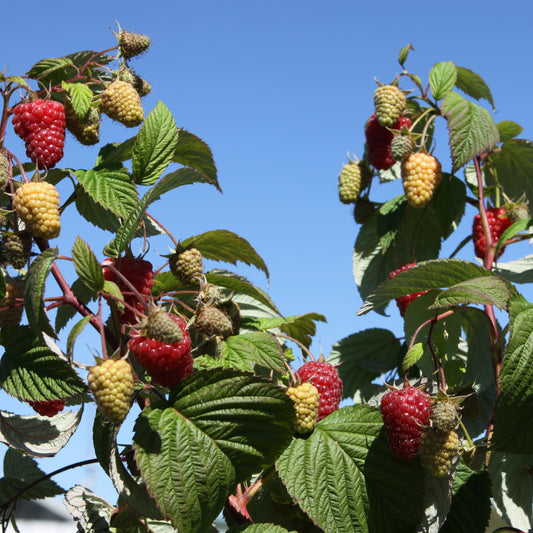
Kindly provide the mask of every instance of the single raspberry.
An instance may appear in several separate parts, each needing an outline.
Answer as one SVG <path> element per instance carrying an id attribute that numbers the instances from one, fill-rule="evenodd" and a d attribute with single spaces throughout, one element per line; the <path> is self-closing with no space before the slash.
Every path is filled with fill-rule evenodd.
<path id="1" fill-rule="evenodd" d="M 12 122 L 14 126 L 15 133 L 25 141 L 27 156 L 40 168 L 52 168 L 62 159 L 65 137 L 66 118 L 64 106 L 58 101 L 37 99 L 31 102 L 22 102 L 15 107 Z"/>
<path id="2" fill-rule="evenodd" d="M 425 207 L 431 200 L 442 178 L 442 171 L 440 162 L 432 155 L 421 152 L 416 152 L 403 159 L 401 166 L 402 181 L 405 194 L 408 202 L 412 207 L 419 208 Z"/>
<path id="3" fill-rule="evenodd" d="M 100 106 L 100 110 L 112 119 L 128 127 L 135 127 L 141 125 L 144 119 L 144 113 L 141 101 L 139 95 L 132 85 L 124 81 L 119 80 L 115 80 L 101 93 Z"/>
<path id="4" fill-rule="evenodd" d="M 343 385 L 336 368 L 327 361 L 309 361 L 297 370 L 295 374 L 300 378 L 301 382 L 310 382 L 317 388 L 320 398 L 319 397 L 318 416 L 317 421 L 321 420 L 334 411 L 338 409 L 342 398 L 342 393 Z"/>
<path id="5" fill-rule="evenodd" d="M 366 198 L 358 198 L 355 204 L 353 213 L 354 219 L 357 224 L 364 224 L 372 216 L 376 209 L 374 203 Z"/>
<path id="6" fill-rule="evenodd" d="M 430 420 L 431 404 L 429 397 L 422 391 L 412 385 L 401 389 L 389 390 L 381 399 L 381 410 L 390 448 L 399 459 L 412 460 L 417 454 L 420 447 L 424 427 L 428 425 Z"/>
<path id="7" fill-rule="evenodd" d="M 66 127 L 81 144 L 88 146 L 96 144 L 99 142 L 99 132 L 101 119 L 101 115 L 98 108 L 91 106 L 88 110 L 84 117 L 78 117 L 70 103 L 65 106 L 66 116 Z"/>
<path id="8" fill-rule="evenodd" d="M 448 474 L 455 458 L 457 457 L 460 443 L 457 433 L 453 430 L 448 432 L 444 432 L 433 429 L 427 429 L 422 435 L 420 452 L 421 454 L 422 463 L 428 474 L 434 477 L 443 477 Z"/>
<path id="9" fill-rule="evenodd" d="M 223 299 L 223 294 L 221 289 L 219 286 L 209 283 L 207 283 L 202 286 L 200 291 L 198 295 L 198 300 L 201 304 L 218 306 L 222 303 Z"/>
<path id="10" fill-rule="evenodd" d="M 233 324 L 231 319 L 228 314 L 221 309 L 212 305 L 202 305 L 204 306 L 199 306 L 196 312 L 194 324 L 196 330 L 207 336 L 219 336 L 223 338 L 229 337 L 233 332 Z"/>
<path id="11" fill-rule="evenodd" d="M 8 262 L 16 269 L 20 269 L 24 268 L 30 256 L 32 245 L 32 239 L 30 234 L 26 232 L 19 232 L 6 231 L 2 233 L 2 242 Z"/>
<path id="12" fill-rule="evenodd" d="M 379 122 L 382 126 L 389 127 L 395 123 L 404 111 L 406 104 L 406 96 L 397 86 L 391 85 L 382 85 L 375 90 L 374 95 L 374 101 L 376 116 Z"/>
<path id="13" fill-rule="evenodd" d="M 457 426 L 459 421 L 458 416 L 458 411 L 456 403 L 452 400 L 435 400 L 431 406 L 431 426 L 436 430 L 443 432 L 448 432 L 455 429 Z"/>
<path id="14" fill-rule="evenodd" d="M 240 330 L 241 320 L 241 310 L 239 304 L 232 299 L 222 302 L 218 307 L 230 318 L 232 325 L 232 330 L 231 335 L 238 335 Z"/>
<path id="15" fill-rule="evenodd" d="M 302 434 L 310 433 L 314 428 L 316 424 L 318 416 L 319 396 L 318 390 L 314 385 L 309 382 L 305 382 L 298 386 L 287 388 L 287 393 L 294 403 L 296 414 L 296 432 Z"/>
<path id="16" fill-rule="evenodd" d="M 131 365 L 126 361 L 122 359 L 107 359 L 100 364 L 91 367 L 88 374 L 88 383 L 96 402 L 97 406 L 106 419 L 117 424 L 121 423 L 126 417 L 130 409 L 134 381 Z"/>
<path id="17" fill-rule="evenodd" d="M 123 58 L 128 59 L 140 55 L 148 49 L 151 43 L 150 38 L 145 35 L 124 30 L 121 29 L 117 37 L 118 39 L 120 52 Z"/>
<path id="18" fill-rule="evenodd" d="M 29 404 L 39 415 L 43 416 L 52 417 L 56 415 L 64 409 L 66 401 L 65 399 L 59 399 L 57 400 L 31 401 L 28 402 Z"/>
<path id="19" fill-rule="evenodd" d="M 512 225 L 512 221 L 507 217 L 505 209 L 493 207 L 491 208 L 487 208 L 486 212 L 487 220 L 493 243 L 496 244 L 505 230 Z M 482 221 L 479 213 L 474 217 L 472 234 L 473 236 L 474 248 L 476 257 L 484 260 L 486 253 L 486 244 Z M 506 246 L 502 246 L 499 251 L 497 257 L 498 259 L 503 253 Z"/>
<path id="20" fill-rule="evenodd" d="M 59 195 L 55 186 L 50 183 L 41 181 L 42 182 L 27 182 L 17 188 L 16 192 L 13 199 L 13 205 L 19 218 L 24 222 L 29 232 L 35 237 L 41 237 L 46 239 L 50 239 L 58 237 L 61 229 L 59 209 L 60 202 Z"/>
<path id="21" fill-rule="evenodd" d="M 0 326 L 7 324 L 19 324 L 22 318 L 23 310 L 24 284 L 18 283 L 14 283 L 6 282 L 6 290 L 4 298 L 0 299 Z"/>
<path id="22" fill-rule="evenodd" d="M 397 134 L 393 138 L 391 142 L 391 153 L 393 158 L 397 161 L 401 161 L 412 153 L 415 144 L 413 139 L 408 135 Z"/>
<path id="23" fill-rule="evenodd" d="M 146 336 L 161 342 L 171 344 L 178 342 L 182 339 L 183 335 L 182 331 L 178 324 L 172 319 L 168 312 L 161 308 L 157 307 L 152 307 L 149 312 L 147 319 L 140 324 L 135 326 L 137 330 L 142 330 Z"/>
<path id="24" fill-rule="evenodd" d="M 131 307 L 137 310 L 140 316 L 145 313 L 145 306 L 149 301 L 151 291 L 154 281 L 153 265 L 144 259 L 123 257 L 118 260 L 109 258 L 104 261 L 103 270 L 104 278 L 117 284 L 123 295 L 125 304 L 124 310 L 119 312 L 119 322 L 122 324 L 136 324 L 139 320 L 136 312 Z M 111 269 L 106 267 L 106 265 L 114 265 L 122 275 L 137 291 L 141 295 L 142 302 L 122 278 L 116 275 Z"/>
<path id="25" fill-rule="evenodd" d="M 506 214 L 513 223 L 518 221 L 525 220 L 531 218 L 529 208 L 526 203 L 520 202 L 521 203 L 514 204 L 508 209 Z"/>
<path id="26" fill-rule="evenodd" d="M 406 316 L 405 315 L 407 306 L 416 298 L 422 295 L 427 293 L 429 291 L 421 291 L 419 292 L 413 293 L 396 298 L 396 302 L 402 317 Z M 398 273 L 404 272 L 416 266 L 416 263 L 410 263 L 402 266 L 390 272 L 389 277 L 391 279 L 395 277 Z"/>
<path id="27" fill-rule="evenodd" d="M 6 184 L 9 177 L 9 167 L 10 165 L 6 150 L 4 148 L 0 148 L 0 191 L 2 191 Z"/>
<path id="28" fill-rule="evenodd" d="M 169 258 L 169 265 L 172 273 L 186 286 L 192 288 L 198 288 L 200 285 L 200 278 L 203 273 L 203 257 L 200 251 L 193 247 L 185 249 L 182 249 L 178 246 L 175 253 Z"/>
<path id="29" fill-rule="evenodd" d="M 355 203 L 359 197 L 360 192 L 369 185 L 370 181 L 368 172 L 360 162 L 350 161 L 349 163 L 344 165 L 339 174 L 338 179 L 338 192 L 340 201 L 345 204 Z"/>
<path id="30" fill-rule="evenodd" d="M 151 87 L 149 83 L 145 80 L 136 74 L 132 69 L 121 67 L 118 73 L 118 79 L 126 82 L 133 86 L 135 90 L 136 90 L 140 97 L 144 97 L 151 92 Z"/>
<path id="31" fill-rule="evenodd" d="M 389 129 L 379 124 L 375 112 L 369 119 L 365 128 L 365 135 L 368 152 L 368 157 L 370 164 L 379 170 L 386 170 L 393 166 L 395 162 L 391 150 L 391 144 L 394 136 L 393 132 Z M 407 117 L 402 116 L 390 127 L 395 130 L 401 130 L 404 126 L 408 128 L 411 126 L 411 120 Z"/>
<path id="32" fill-rule="evenodd" d="M 154 383 L 171 388 L 193 373 L 193 359 L 191 351 L 191 341 L 185 320 L 174 314 L 169 315 L 179 326 L 183 335 L 182 340 L 176 343 L 169 344 L 144 336 L 137 330 L 131 330 L 128 346 L 138 362 L 151 377 Z"/>

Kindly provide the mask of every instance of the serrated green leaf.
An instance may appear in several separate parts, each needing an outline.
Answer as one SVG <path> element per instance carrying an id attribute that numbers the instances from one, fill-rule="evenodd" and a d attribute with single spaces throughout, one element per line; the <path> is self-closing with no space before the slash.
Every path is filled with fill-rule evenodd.
<path id="1" fill-rule="evenodd" d="M 7 76 L 9 77 L 5 77 L 5 81 L 13 83 L 19 85 L 23 87 L 28 87 L 28 81 L 23 78 L 19 76 Z"/>
<path id="2" fill-rule="evenodd" d="M 66 361 L 62 360 L 39 339 L 28 326 L 7 326 L 2 327 L 1 343 L 5 347 L 5 351 L 0 362 L 0 382 L 5 391 L 23 401 L 36 400 L 49 400 L 66 398 L 81 394 L 86 390 L 86 385 Z"/>
<path id="3" fill-rule="evenodd" d="M 114 508 L 104 499 L 88 489 L 79 485 L 75 485 L 66 494 L 64 500 L 65 507 L 76 521 L 81 529 L 81 531 L 93 533 L 109 533 L 111 518 Z"/>
<path id="4" fill-rule="evenodd" d="M 56 334 L 51 325 L 45 310 L 44 297 L 45 284 L 54 262 L 58 255 L 58 248 L 48 248 L 32 261 L 26 277 L 24 297 L 24 306 L 29 325 L 38 334 L 45 333 L 56 339 Z"/>
<path id="5" fill-rule="evenodd" d="M 95 169 L 115 168 L 118 165 L 132 158 L 133 148 L 136 141 L 136 136 L 119 143 L 110 143 L 105 145 L 100 149 L 96 163 Z"/>
<path id="6" fill-rule="evenodd" d="M 434 65 L 429 74 L 429 82 L 432 94 L 436 100 L 440 100 L 445 97 L 455 84 L 457 79 L 457 71 L 455 65 L 451 60 L 446 62 L 441 62 Z"/>
<path id="7" fill-rule="evenodd" d="M 41 60 L 37 63 L 29 70 L 28 75 L 31 77 L 41 80 L 45 79 L 52 73 L 57 70 L 61 70 L 68 66 L 74 65 L 72 59 L 65 57 L 61 57 L 59 58 L 53 58 L 45 59 Z"/>
<path id="8" fill-rule="evenodd" d="M 155 107 L 146 118 L 138 134 L 133 148 L 132 169 L 134 179 L 137 184 L 144 185 L 150 185 L 154 184 L 171 161 L 178 142 L 178 131 L 173 117 L 170 111 L 162 102 L 158 102 Z"/>
<path id="9" fill-rule="evenodd" d="M 477 100 L 482 99 L 486 99 L 491 105 L 494 111 L 495 109 L 495 104 L 490 89 L 483 79 L 477 74 L 471 70 L 466 68 L 457 66 L 456 68 L 457 72 L 457 77 L 456 86 L 468 95 Z"/>
<path id="10" fill-rule="evenodd" d="M 196 170 L 191 168 L 184 167 L 176 170 L 165 175 L 163 180 L 158 183 L 157 195 L 154 196 L 151 202 L 152 203 L 159 199 L 163 195 L 176 188 L 197 183 L 202 183 L 213 184 L 211 180 L 207 179 L 203 174 Z"/>
<path id="11" fill-rule="evenodd" d="M 64 492 L 60 486 L 50 479 L 45 479 L 45 474 L 38 466 L 35 460 L 18 451 L 8 448 L 5 454 L 3 468 L 4 476 L 0 481 L 0 500 L 2 503 L 16 497 L 27 500 L 38 499 L 55 496 Z M 42 478 L 40 482 L 35 484 L 27 490 L 21 491 Z"/>
<path id="12" fill-rule="evenodd" d="M 81 119 L 85 117 L 91 105 L 93 94 L 90 88 L 85 83 L 63 83 L 62 87 L 67 90 L 71 98 L 72 107 L 78 118 Z"/>
<path id="13" fill-rule="evenodd" d="M 238 481 L 244 479 L 268 465 L 272 464 L 292 438 L 294 419 L 293 403 L 283 389 L 267 379 L 233 369 L 216 369 L 197 372 L 171 391 L 169 401 L 177 411 L 198 428 L 209 436 L 231 461 Z"/>
<path id="14" fill-rule="evenodd" d="M 493 271 L 498 275 L 512 283 L 533 283 L 533 255 L 526 255 L 520 259 L 504 263 L 498 262 Z"/>
<path id="15" fill-rule="evenodd" d="M 261 523 L 257 523 L 248 525 L 232 527 L 227 530 L 227 533 L 296 533 L 295 531 L 291 532 L 284 528 L 273 524 Z"/>
<path id="16" fill-rule="evenodd" d="M 307 313 L 303 315 L 283 317 L 279 317 L 268 319 L 262 319 L 259 324 L 262 329 L 279 329 L 281 332 L 303 344 L 304 346 L 309 347 L 312 342 L 312 338 L 316 333 L 316 326 L 315 322 L 326 322 L 326 318 L 322 315 L 317 313 Z"/>
<path id="17" fill-rule="evenodd" d="M 64 411 L 51 418 L 45 418 L 38 416 L 22 416 L 0 410 L 0 442 L 18 450 L 29 456 L 38 457 L 49 457 L 53 456 L 65 447 L 76 430 L 81 420 L 82 410 L 76 412 Z"/>
<path id="18" fill-rule="evenodd" d="M 398 60 L 400 65 L 403 67 L 405 62 L 407 59 L 410 50 L 414 50 L 414 48 L 411 43 L 401 49 L 399 55 Z"/>
<path id="19" fill-rule="evenodd" d="M 75 201 L 76 208 L 79 214 L 85 218 L 89 222 L 100 229 L 114 233 L 117 231 L 121 224 L 121 220 L 118 216 L 107 210 L 93 200 L 93 198 L 83 190 L 78 190 Z"/>
<path id="20" fill-rule="evenodd" d="M 499 132 L 489 112 L 485 109 L 452 91 L 448 93 L 442 102 L 442 111 L 447 121 L 452 160 L 452 173 L 465 165 L 478 154 L 489 151 L 500 142 Z"/>
<path id="21" fill-rule="evenodd" d="M 505 246 L 506 242 L 514 237 L 518 234 L 533 226 L 533 219 L 526 219 L 514 222 L 511 226 L 504 230 L 499 239 L 497 245 L 495 252 L 495 256 L 497 257 L 500 250 Z"/>
<path id="22" fill-rule="evenodd" d="M 402 362 L 401 370 L 403 374 L 407 373 L 410 367 L 416 364 L 422 356 L 424 351 L 423 343 L 415 343 L 407 352 Z"/>
<path id="23" fill-rule="evenodd" d="M 263 260 L 247 240 L 230 231 L 220 229 L 218 230 L 208 231 L 181 241 L 182 246 L 194 245 L 202 254 L 205 259 L 224 261 L 235 265 L 239 261 L 251 265 L 264 272 L 269 279 L 269 272 L 267 267 Z"/>
<path id="24" fill-rule="evenodd" d="M 172 160 L 185 166 L 195 169 L 206 177 L 212 185 L 216 186 L 221 191 L 217 176 L 217 171 L 211 150 L 206 143 L 193 134 L 181 128 L 179 132 L 178 142 Z"/>
<path id="25" fill-rule="evenodd" d="M 73 247 L 72 254 L 74 265 L 77 273 L 81 281 L 91 290 L 95 292 L 98 292 L 102 290 L 104 286 L 104 278 L 102 269 L 99 262 L 87 243 L 77 236 Z"/>
<path id="26" fill-rule="evenodd" d="M 500 141 L 505 142 L 514 138 L 520 134 L 523 130 L 522 126 L 521 126 L 515 122 L 507 120 L 508 121 L 502 121 L 496 124 L 498 128 L 500 135 Z"/>
<path id="27" fill-rule="evenodd" d="M 176 529 L 193 533 L 203 533 L 218 515 L 235 483 L 235 473 L 230 461 L 212 439 L 174 408 L 156 408 L 153 404 L 142 412 L 135 425 L 134 446 L 136 461 L 145 483 L 165 518 L 170 520 Z"/>

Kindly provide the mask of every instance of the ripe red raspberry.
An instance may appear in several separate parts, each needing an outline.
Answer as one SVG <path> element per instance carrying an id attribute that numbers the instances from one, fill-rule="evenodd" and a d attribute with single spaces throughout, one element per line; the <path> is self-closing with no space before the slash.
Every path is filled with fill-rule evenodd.
<path id="1" fill-rule="evenodd" d="M 65 137 L 66 118 L 64 107 L 59 101 L 37 99 L 31 102 L 22 102 L 15 107 L 12 122 L 14 126 L 15 133 L 24 140 L 28 157 L 41 168 L 52 168 L 62 159 Z"/>
<path id="2" fill-rule="evenodd" d="M 365 129 L 365 136 L 368 149 L 368 157 L 372 166 L 379 170 L 386 170 L 394 165 L 395 161 L 391 149 L 392 140 L 394 135 L 390 130 L 379 123 L 375 113 L 373 113 L 367 123 Z M 407 117 L 401 116 L 390 128 L 397 130 L 401 130 L 404 125 L 408 128 L 411 126 L 411 120 Z"/>
<path id="3" fill-rule="evenodd" d="M 486 210 L 488 224 L 493 242 L 497 243 L 503 233 L 508 227 L 512 225 L 512 220 L 507 217 L 505 209 L 493 207 Z M 474 248 L 476 257 L 484 260 L 486 253 L 486 244 L 481 217 L 479 213 L 474 217 L 472 234 L 473 236 Z M 497 257 L 498 259 L 502 254 L 506 246 L 502 246 L 499 251 Z"/>
<path id="4" fill-rule="evenodd" d="M 336 367 L 325 361 L 309 361 L 296 371 L 296 375 L 300 378 L 301 382 L 311 382 L 317 389 L 320 396 L 319 401 L 317 422 L 321 420 L 334 411 L 338 409 L 342 397 L 343 383 L 339 376 Z"/>
<path id="5" fill-rule="evenodd" d="M 396 302 L 402 317 L 406 316 L 405 315 L 407 306 L 415 299 L 419 296 L 427 293 L 429 291 L 421 291 L 396 298 Z M 416 263 L 410 263 L 402 266 L 390 272 L 389 277 L 391 279 L 395 277 L 398 273 L 404 272 L 416 266 Z"/>
<path id="6" fill-rule="evenodd" d="M 193 373 L 193 360 L 191 352 L 191 341 L 185 320 L 174 314 L 168 315 L 178 324 L 183 334 L 182 339 L 178 342 L 171 344 L 166 343 L 144 336 L 135 330 L 131 331 L 128 346 L 138 362 L 151 377 L 154 383 L 171 388 Z"/>
<path id="7" fill-rule="evenodd" d="M 381 404 L 381 410 L 390 448 L 399 459 L 410 460 L 416 456 L 420 448 L 423 431 L 430 421 L 431 403 L 429 398 L 424 392 L 413 386 L 409 386 L 402 389 L 391 390 L 382 397 Z"/>
<path id="8" fill-rule="evenodd" d="M 28 401 L 29 405 L 41 416 L 53 417 L 63 410 L 65 405 L 66 401 L 65 399 L 60 399 L 58 400 Z"/>
<path id="9" fill-rule="evenodd" d="M 127 284 L 111 270 L 104 265 L 111 264 L 115 265 L 121 274 L 131 283 L 144 299 L 147 304 L 154 281 L 154 276 L 152 264 L 148 261 L 137 258 L 130 258 L 122 257 L 118 262 L 113 259 L 105 259 L 104 264 L 103 273 L 106 280 L 115 282 L 123 294 L 125 303 L 136 309 L 143 315 L 145 312 L 145 307 Z M 123 312 L 119 313 L 119 320 L 121 324 L 134 324 L 138 322 L 139 318 L 133 310 L 125 307 Z"/>

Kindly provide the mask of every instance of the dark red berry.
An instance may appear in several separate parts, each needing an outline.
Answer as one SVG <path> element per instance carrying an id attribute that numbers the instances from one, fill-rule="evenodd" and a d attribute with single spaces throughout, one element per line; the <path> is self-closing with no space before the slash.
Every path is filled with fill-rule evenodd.
<path id="1" fill-rule="evenodd" d="M 303 383 L 309 381 L 317 388 L 319 395 L 318 416 L 317 421 L 321 420 L 334 411 L 338 409 L 342 398 L 343 383 L 338 374 L 336 367 L 325 361 L 309 361 L 297 370 L 296 374 Z"/>
<path id="2" fill-rule="evenodd" d="M 15 107 L 12 122 L 14 126 L 15 133 L 24 140 L 26 147 L 26 155 L 40 168 L 52 168 L 62 159 L 65 138 L 66 118 L 64 106 L 58 101 L 37 99 L 31 102 L 22 102 Z"/>
<path id="3" fill-rule="evenodd" d="M 396 162 L 392 154 L 391 146 L 394 135 L 389 129 L 381 125 L 378 121 L 375 113 L 373 113 L 366 124 L 365 131 L 365 136 L 368 149 L 368 158 L 372 166 L 379 170 L 386 170 L 393 166 Z M 411 120 L 407 117 L 401 116 L 391 127 L 390 129 L 401 130 L 404 125 L 408 128 L 411 126 Z"/>
<path id="4" fill-rule="evenodd" d="M 178 324 L 183 334 L 179 342 L 169 344 L 144 336 L 137 330 L 131 330 L 128 346 L 138 362 L 151 377 L 154 383 L 171 388 L 193 373 L 193 360 L 191 352 L 191 341 L 185 320 L 175 314 L 168 314 Z"/>
<path id="5" fill-rule="evenodd" d="M 406 316 L 405 315 L 407 306 L 415 299 L 420 296 L 427 293 L 429 291 L 422 291 L 413 293 L 396 298 L 396 302 L 399 309 L 402 317 Z M 391 279 L 395 277 L 398 273 L 404 272 L 416 266 L 416 263 L 409 263 L 398 268 L 389 273 L 389 278 Z"/>
<path id="6" fill-rule="evenodd" d="M 425 427 L 429 425 L 431 410 L 431 403 L 428 395 L 416 387 L 410 386 L 401 389 L 390 390 L 381 398 L 381 410 L 390 448 L 399 459 L 412 460 L 417 454 L 421 445 L 422 434 Z"/>
<path id="7" fill-rule="evenodd" d="M 57 400 L 30 401 L 29 400 L 29 405 L 41 416 L 53 417 L 64 409 L 66 401 L 65 399 L 61 399 Z"/>
<path id="8" fill-rule="evenodd" d="M 506 210 L 502 208 L 497 208 L 493 207 L 486 210 L 487 220 L 493 242 L 497 243 L 504 231 L 513 223 L 511 219 L 506 216 Z M 479 213 L 474 218 L 472 231 L 475 254 L 479 259 L 484 259 L 486 254 L 486 244 L 482 221 Z M 499 251 L 497 257 L 498 259 L 503 253 L 506 246 L 502 246 Z"/>

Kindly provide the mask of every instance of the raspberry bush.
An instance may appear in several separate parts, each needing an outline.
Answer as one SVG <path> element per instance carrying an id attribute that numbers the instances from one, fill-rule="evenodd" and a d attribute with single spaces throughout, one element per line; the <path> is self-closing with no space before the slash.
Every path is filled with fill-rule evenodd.
<path id="1" fill-rule="evenodd" d="M 39 61 L 23 75 L 1 71 L 0 84 L 4 104 L 0 121 L 1 244 L 0 309 L 0 386 L 20 403 L 20 412 L 0 411 L 0 438 L 7 448 L 0 494 L 2 526 L 15 519 L 19 500 L 61 495 L 78 531 L 209 532 L 223 516 L 230 532 L 485 532 L 492 510 L 519 532 L 532 529 L 533 409 L 533 307 L 519 291 L 519 285 L 533 280 L 530 256 L 501 263 L 501 251 L 521 253 L 520 242 L 530 239 L 533 143 L 519 137 L 522 127 L 510 120 L 494 123 L 492 92 L 478 74 L 451 61 L 436 63 L 425 82 L 405 67 L 411 45 L 399 52 L 400 74 L 367 100 L 375 107 L 371 116 L 361 114 L 360 127 L 365 139 L 352 180 L 337 180 L 340 204 L 352 204 L 358 229 L 353 256 L 355 283 L 364 302 L 359 313 L 385 313 L 392 299 L 406 304 L 389 311 L 405 327 L 401 335 L 380 326 L 353 333 L 338 341 L 329 355 L 315 358 L 309 349 L 322 314 L 291 315 L 280 311 L 267 293 L 230 268 L 244 262 L 269 276 L 268 267 L 250 243 L 231 230 L 219 229 L 183 236 L 153 208 L 167 194 L 179 203 L 180 187 L 202 184 L 220 189 L 213 155 L 205 142 L 176 123 L 170 108 L 160 101 L 149 110 L 142 99 L 153 89 L 129 64 L 149 57 L 150 38 L 120 28 L 106 52 L 82 51 Z M 116 501 L 107 501 L 84 486 L 61 487 L 40 467 L 69 444 L 90 402 L 94 402 L 93 455 L 59 471 L 97 462 L 116 487 Z M 65 132 L 96 155 L 93 169 L 77 168 L 64 144 Z M 131 137 L 102 146 L 99 140 L 111 120 Z M 374 194 L 402 181 L 406 189 L 382 203 Z M 7 139 L 8 127 L 25 142 L 22 155 Z M 80 228 L 73 245 L 67 245 L 61 227 Z M 107 234 L 105 246 L 95 241 L 91 225 Z M 444 256 L 445 241 L 457 243 L 449 257 Z M 451 162 L 440 153 L 450 150 Z"/>

